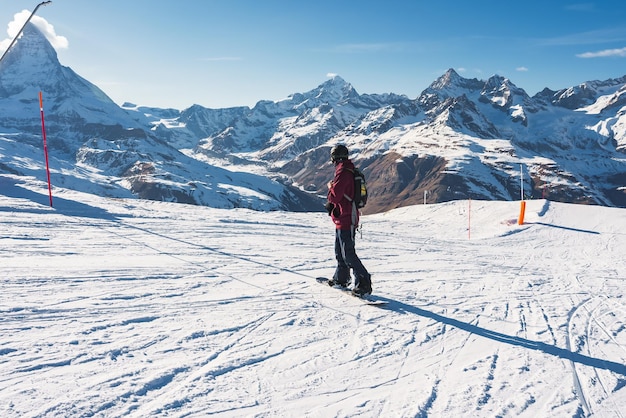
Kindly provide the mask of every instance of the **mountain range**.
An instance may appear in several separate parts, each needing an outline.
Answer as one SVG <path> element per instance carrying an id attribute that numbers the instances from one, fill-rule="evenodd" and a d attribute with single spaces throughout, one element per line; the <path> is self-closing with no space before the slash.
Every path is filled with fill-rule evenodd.
<path id="1" fill-rule="evenodd" d="M 0 63 L 0 175 L 42 177 L 42 133 L 38 95 L 42 91 L 53 185 L 111 197 L 135 197 L 227 208 L 241 207 L 257 210 L 322 211 L 327 183 L 334 171 L 329 159 L 330 147 L 341 142 L 349 147 L 353 161 L 366 173 L 370 195 L 366 214 L 408 205 L 463 199 L 510 200 L 541 197 L 556 201 L 626 207 L 626 95 L 626 77 L 585 83 L 555 92 L 547 88 L 532 97 L 505 77 L 495 75 L 486 80 L 466 79 L 450 68 L 415 99 L 396 94 L 360 94 L 338 75 L 305 93 L 295 93 L 280 101 L 259 101 L 255 106 L 213 109 L 195 105 L 183 110 L 155 108 L 128 103 L 118 106 L 104 92 L 59 62 L 55 50 L 37 28 L 29 23 L 20 39 Z"/>

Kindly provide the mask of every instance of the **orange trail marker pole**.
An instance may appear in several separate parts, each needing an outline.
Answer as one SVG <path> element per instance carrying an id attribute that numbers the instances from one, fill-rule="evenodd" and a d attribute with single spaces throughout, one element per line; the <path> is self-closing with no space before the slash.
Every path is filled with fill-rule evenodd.
<path id="1" fill-rule="evenodd" d="M 518 219 L 518 225 L 523 225 L 524 221 L 526 205 L 526 203 L 524 200 L 524 193 L 523 172 L 523 166 L 524 165 L 520 164 L 520 183 L 521 197 L 520 195 L 521 200 L 520 211 Z"/>
<path id="2" fill-rule="evenodd" d="M 48 185 L 49 197 L 50 207 L 53 207 L 53 203 L 51 183 L 50 176 L 49 163 L 46 134 L 45 127 L 43 106 L 42 93 L 40 90 L 39 94 L 40 110 L 42 127 L 43 143 L 45 159 Z"/>
<path id="3" fill-rule="evenodd" d="M 524 223 L 525 212 L 526 206 L 526 201 L 521 201 L 520 210 L 518 221 L 518 225 L 523 225 Z"/>

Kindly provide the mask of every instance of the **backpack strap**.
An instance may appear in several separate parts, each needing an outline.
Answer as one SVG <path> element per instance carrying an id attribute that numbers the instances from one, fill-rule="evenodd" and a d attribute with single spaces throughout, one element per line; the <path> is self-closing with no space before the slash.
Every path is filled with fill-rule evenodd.
<path id="1" fill-rule="evenodd" d="M 360 230 L 360 226 L 359 222 L 360 218 L 360 209 L 357 207 L 353 197 L 349 197 L 345 193 L 344 196 L 350 202 L 352 207 L 351 218 L 351 228 L 354 234 L 355 232 Z M 344 170 L 349 171 L 353 176 L 353 181 L 355 174 L 355 170 L 344 168 Z M 354 191 L 355 195 L 358 191 L 355 189 Z"/>
<path id="2" fill-rule="evenodd" d="M 348 201 L 353 203 L 353 209 L 355 208 L 354 201 L 354 197 L 351 197 L 344 193 L 344 196 Z M 355 171 L 348 168 L 343 168 L 342 171 L 349 171 L 353 176 L 354 178 Z M 353 192 L 356 193 L 356 190 Z M 354 209 L 353 212 L 354 214 Z"/>

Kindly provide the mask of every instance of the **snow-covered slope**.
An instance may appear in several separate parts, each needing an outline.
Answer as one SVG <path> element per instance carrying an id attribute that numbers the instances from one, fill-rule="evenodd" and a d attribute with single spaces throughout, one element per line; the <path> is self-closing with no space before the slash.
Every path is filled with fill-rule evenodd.
<path id="1" fill-rule="evenodd" d="M 357 251 L 372 274 L 375 294 L 388 302 L 386 309 L 366 306 L 349 296 L 316 283 L 314 278 L 333 274 L 333 225 L 325 214 L 268 213 L 124 199 L 108 199 L 67 190 L 57 191 L 54 209 L 48 207 L 43 185 L 0 173 L 0 247 L 2 280 L 0 284 L 0 415 L 7 418 L 44 417 L 278 416 L 443 417 L 620 417 L 626 409 L 626 308 L 624 291 L 626 210 L 622 209 L 556 203 L 543 200 L 528 201 L 525 225 L 517 225 L 518 202 L 461 201 L 409 207 L 364 217 L 363 235 L 357 239 Z"/>

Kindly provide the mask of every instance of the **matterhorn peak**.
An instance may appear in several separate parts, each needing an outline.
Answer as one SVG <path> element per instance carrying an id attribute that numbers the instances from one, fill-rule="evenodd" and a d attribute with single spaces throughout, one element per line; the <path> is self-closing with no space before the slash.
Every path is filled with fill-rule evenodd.
<path id="1" fill-rule="evenodd" d="M 87 122 L 108 125 L 136 126 L 136 124 L 125 111 L 118 106 L 100 89 L 77 74 L 69 68 L 61 65 L 54 48 L 41 31 L 33 24 L 29 22 L 25 26 L 21 35 L 0 63 L 0 99 L 6 99 L 0 105 L 0 112 L 4 115 L 14 115 L 19 118 L 32 113 L 39 105 L 38 94 L 42 92 L 48 114 L 54 114 L 55 118 L 67 117 L 70 121 L 78 115 Z"/>
<path id="2" fill-rule="evenodd" d="M 50 43 L 36 26 L 29 22 L 25 27 L 21 36 L 13 46 L 6 54 L 0 65 L 0 80 L 4 84 L 12 78 L 15 77 L 21 80 L 44 80 L 50 77 L 50 73 L 56 71 L 60 66 L 56 52 Z"/>

